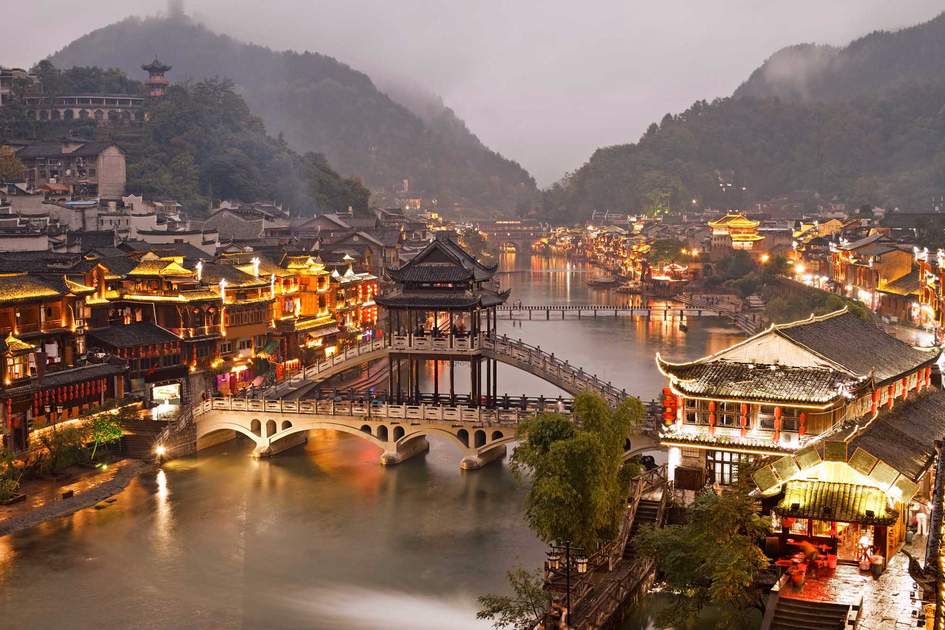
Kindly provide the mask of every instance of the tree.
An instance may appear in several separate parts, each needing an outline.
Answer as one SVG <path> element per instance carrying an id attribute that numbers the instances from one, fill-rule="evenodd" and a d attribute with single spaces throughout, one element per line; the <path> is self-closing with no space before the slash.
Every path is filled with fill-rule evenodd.
<path id="1" fill-rule="evenodd" d="M 756 585 L 756 578 L 768 568 L 768 560 L 759 544 L 770 528 L 767 518 L 756 513 L 749 477 L 746 470 L 741 470 L 735 485 L 718 494 L 711 489 L 698 496 L 688 511 L 686 524 L 670 525 L 660 529 L 648 527 L 640 530 L 633 543 L 639 553 L 654 560 L 665 577 L 669 589 L 677 594 L 675 605 L 667 607 L 664 621 L 678 627 L 692 627 L 699 613 L 708 604 L 722 613 L 717 628 L 735 628 L 751 608 L 760 606 L 761 592 Z"/>
<path id="2" fill-rule="evenodd" d="M 4 145 L 0 147 L 0 183 L 21 181 L 20 180 L 25 170 L 25 166 L 16 156 L 12 148 L 8 146 Z"/>
<path id="3" fill-rule="evenodd" d="M 515 468 L 529 470 L 532 474 L 532 484 L 526 500 L 526 519 L 539 538 L 547 543 L 558 542 L 567 539 L 591 552 L 616 537 L 626 503 L 628 483 L 632 471 L 623 462 L 623 449 L 631 429 L 641 421 L 644 415 L 642 404 L 637 399 L 627 399 L 613 411 L 601 397 L 591 394 L 581 394 L 574 400 L 574 415 L 577 423 L 560 414 L 541 414 L 523 425 L 524 441 L 513 454 L 512 463 Z"/>
<path id="4" fill-rule="evenodd" d="M 544 579 L 541 571 L 529 572 L 522 568 L 508 570 L 507 577 L 512 590 L 512 595 L 485 595 L 479 597 L 480 609 L 477 613 L 477 619 L 492 620 L 494 628 L 513 628 L 517 630 L 532 630 L 542 621 L 551 594 L 544 588 Z"/>
<path id="5" fill-rule="evenodd" d="M 16 465 L 16 460 L 13 454 L 0 447 L 0 502 L 6 501 L 13 498 L 18 493 L 23 470 Z"/>
<path id="6" fill-rule="evenodd" d="M 118 415 L 110 413 L 100 413 L 91 417 L 87 422 L 87 429 L 89 437 L 93 444 L 92 450 L 90 454 L 89 460 L 93 462 L 99 445 L 107 445 L 116 442 L 121 439 L 123 433 L 120 418 Z"/>

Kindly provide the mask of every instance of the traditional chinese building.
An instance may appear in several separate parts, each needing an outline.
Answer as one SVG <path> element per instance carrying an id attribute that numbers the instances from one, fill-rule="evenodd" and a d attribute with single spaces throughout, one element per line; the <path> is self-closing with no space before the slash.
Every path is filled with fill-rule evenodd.
<path id="1" fill-rule="evenodd" d="M 390 370 L 388 388 L 394 398 L 400 400 L 418 400 L 425 394 L 432 394 L 433 398 L 456 400 L 457 395 L 454 368 L 456 361 L 470 364 L 469 403 L 474 406 L 494 404 L 497 396 L 497 362 L 481 353 L 480 336 L 494 334 L 496 329 L 496 307 L 507 300 L 510 291 L 499 291 L 492 281 L 498 265 L 484 266 L 442 232 L 410 261 L 399 268 L 387 270 L 387 277 L 397 285 L 394 289 L 377 297 L 376 302 L 386 310 L 386 326 L 391 337 Z M 420 384 L 422 367 L 431 362 L 434 371 L 433 392 L 422 392 Z M 440 391 L 440 362 L 445 364 L 446 370 L 444 391 Z"/>
<path id="2" fill-rule="evenodd" d="M 657 356 L 658 367 L 667 378 L 661 442 L 670 449 L 670 465 L 686 484 L 699 477 L 725 485 L 735 480 L 739 464 L 753 461 L 762 464 L 753 478 L 781 521 L 781 536 L 805 536 L 831 546 L 840 559 L 857 559 L 865 541 L 888 558 L 904 540 L 905 506 L 917 492 L 928 493 L 934 441 L 945 437 L 945 396 L 935 375 L 939 348 L 913 348 L 845 310 L 771 328 L 713 355 L 686 363 L 671 363 Z"/>
<path id="3" fill-rule="evenodd" d="M 870 308 L 884 314 L 895 315 L 902 310 L 898 297 L 903 297 L 910 303 L 915 302 L 916 278 L 910 277 L 913 270 L 913 249 L 896 241 L 883 233 L 876 233 L 854 242 L 841 241 L 840 245 L 832 247 L 832 279 L 843 294 L 860 300 Z M 884 311 L 884 305 L 889 312 Z"/>
<path id="4" fill-rule="evenodd" d="M 7 447 L 16 450 L 26 448 L 31 433 L 80 415 L 84 410 L 122 396 L 124 366 L 110 363 L 91 364 L 85 361 L 86 297 L 91 296 L 94 289 L 61 275 L 57 277 L 39 277 L 22 273 L 0 276 L 0 353 L 3 357 L 3 379 L 0 397 L 3 441 Z"/>
<path id="5" fill-rule="evenodd" d="M 165 95 L 166 89 L 170 82 L 164 75 L 173 68 L 172 67 L 159 61 L 156 57 L 150 64 L 142 65 L 141 68 L 149 74 L 148 79 L 144 82 L 147 87 L 149 96 L 153 98 L 159 98 Z"/>
<path id="6" fill-rule="evenodd" d="M 726 215 L 714 221 L 710 221 L 708 225 L 711 231 L 711 254 L 713 258 L 723 257 L 732 251 L 747 251 L 751 253 L 758 253 L 762 248 L 765 237 L 758 232 L 759 222 L 748 218 L 741 214 L 735 213 Z"/>

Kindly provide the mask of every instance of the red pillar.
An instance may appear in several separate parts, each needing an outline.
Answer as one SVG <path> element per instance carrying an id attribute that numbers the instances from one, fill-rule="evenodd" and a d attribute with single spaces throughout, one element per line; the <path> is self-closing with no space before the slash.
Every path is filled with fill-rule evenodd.
<path id="1" fill-rule="evenodd" d="M 782 409 L 779 405 L 774 408 L 774 426 L 773 441 L 777 443 L 780 439 L 780 435 L 782 427 L 781 418 L 782 413 Z"/>
<path id="2" fill-rule="evenodd" d="M 741 436 L 744 437 L 747 435 L 747 421 L 748 407 L 747 403 L 741 403 L 740 408 L 740 414 L 739 423 L 741 428 L 740 431 Z"/>

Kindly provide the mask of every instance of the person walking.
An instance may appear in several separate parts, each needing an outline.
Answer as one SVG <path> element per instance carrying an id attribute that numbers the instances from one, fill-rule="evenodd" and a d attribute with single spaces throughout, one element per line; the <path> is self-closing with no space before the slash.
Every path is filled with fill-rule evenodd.
<path id="1" fill-rule="evenodd" d="M 929 507 L 927 502 L 923 500 L 919 500 L 919 508 L 916 514 L 917 524 L 917 529 L 916 534 L 922 536 L 928 536 L 929 511 Z"/>

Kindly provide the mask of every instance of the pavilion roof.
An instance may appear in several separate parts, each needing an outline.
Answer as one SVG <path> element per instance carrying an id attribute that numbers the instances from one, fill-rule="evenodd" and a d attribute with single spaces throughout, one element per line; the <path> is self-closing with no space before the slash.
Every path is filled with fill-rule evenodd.
<path id="1" fill-rule="evenodd" d="M 769 367 L 774 363 L 783 373 L 785 383 L 797 388 L 796 394 L 822 395 L 822 388 L 841 385 L 854 386 L 869 378 L 879 385 L 937 360 L 941 352 L 940 348 L 915 348 L 895 338 L 845 309 L 821 316 L 814 316 L 792 323 L 773 325 L 764 331 L 721 351 L 695 361 L 675 364 L 667 362 L 657 355 L 657 363 L 663 373 L 675 380 L 704 381 L 685 385 L 693 390 L 697 388 L 706 395 L 713 391 L 723 394 L 741 386 L 737 383 L 726 383 L 719 373 L 741 377 L 759 387 L 761 394 L 775 387 L 774 381 L 747 374 L 748 368 L 737 368 L 732 366 L 696 367 L 723 361 Z M 831 377 L 817 368 L 823 368 L 848 375 L 846 383 L 838 376 Z M 772 356 L 771 348 L 780 348 L 785 351 Z"/>
<path id="2" fill-rule="evenodd" d="M 412 307 L 432 309 L 436 308 L 447 309 L 464 309 L 476 307 L 490 307 L 504 303 L 510 294 L 510 290 L 499 292 L 485 290 L 475 291 L 452 292 L 448 291 L 420 291 L 377 296 L 375 300 L 378 304 L 386 307 L 403 308 Z"/>
<path id="3" fill-rule="evenodd" d="M 409 261 L 397 269 L 388 269 L 387 274 L 392 280 L 400 282 L 459 282 L 471 279 L 478 282 L 490 279 L 497 269 L 497 265 L 488 266 L 481 263 L 447 236 L 440 236 L 428 244 Z"/>
<path id="4" fill-rule="evenodd" d="M 756 221 L 749 219 L 740 213 L 729 213 L 718 219 L 707 224 L 711 227 L 749 228 L 756 228 L 760 223 Z"/>
<path id="5" fill-rule="evenodd" d="M 822 404 L 838 399 L 858 389 L 868 379 L 855 377 L 845 372 L 823 367 L 809 367 L 737 362 L 721 359 L 712 361 L 683 364 L 675 364 L 667 362 L 658 356 L 657 360 L 660 371 L 674 377 L 674 385 L 681 393 L 695 397 L 704 396 L 725 399 Z"/>
<path id="6" fill-rule="evenodd" d="M 784 496 L 775 508 L 775 512 L 782 517 L 809 518 L 844 522 L 878 524 L 892 524 L 898 516 L 898 512 L 887 507 L 886 495 L 883 490 L 871 486 L 823 481 L 797 481 L 787 481 Z M 798 509 L 792 509 L 796 503 Z M 872 517 L 866 513 L 872 511 Z"/>

